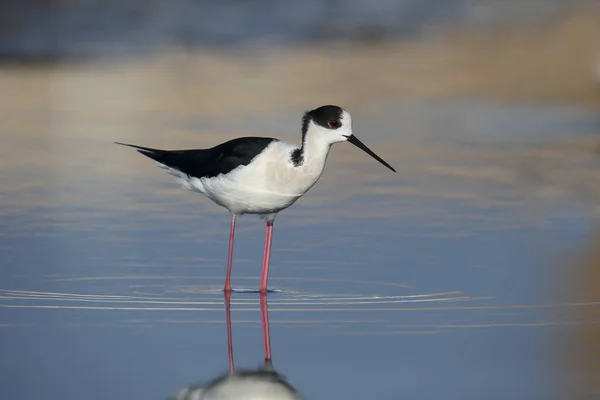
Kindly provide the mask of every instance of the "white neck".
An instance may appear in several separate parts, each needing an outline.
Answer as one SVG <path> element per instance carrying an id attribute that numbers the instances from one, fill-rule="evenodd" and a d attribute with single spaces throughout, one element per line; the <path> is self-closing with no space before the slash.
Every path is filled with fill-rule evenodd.
<path id="1" fill-rule="evenodd" d="M 303 158 L 302 165 L 309 168 L 312 166 L 324 166 L 332 144 L 320 138 L 318 134 L 310 134 L 310 131 L 306 136 L 301 149 Z"/>
<path id="2" fill-rule="evenodd" d="M 299 166 L 310 169 L 317 168 L 324 168 L 326 160 L 332 145 L 337 142 L 346 141 L 346 137 L 336 134 L 330 130 L 315 124 L 311 122 L 303 139 L 301 150 L 302 160 Z"/>

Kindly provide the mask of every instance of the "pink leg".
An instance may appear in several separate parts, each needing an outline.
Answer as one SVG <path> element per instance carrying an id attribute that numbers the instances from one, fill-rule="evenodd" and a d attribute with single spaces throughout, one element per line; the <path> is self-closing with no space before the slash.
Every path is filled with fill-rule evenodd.
<path id="1" fill-rule="evenodd" d="M 260 293 L 260 298 L 262 321 L 263 334 L 264 348 L 264 355 L 266 364 L 271 362 L 270 334 L 268 314 L 267 299 L 266 293 Z"/>
<path id="2" fill-rule="evenodd" d="M 235 229 L 236 215 L 232 214 L 230 230 L 229 246 L 228 259 L 227 273 L 224 288 L 225 293 L 232 291 L 231 282 L 232 261 L 233 253 L 234 237 Z"/>
<path id="3" fill-rule="evenodd" d="M 266 225 L 266 231 L 264 252 L 262 270 L 261 280 L 260 287 L 260 293 L 266 293 L 267 291 L 268 273 L 269 269 L 271 246 L 272 238 L 273 222 L 268 221 Z"/>
<path id="4" fill-rule="evenodd" d="M 231 292 L 225 292 L 226 314 L 227 333 L 228 341 L 228 352 L 230 372 L 234 371 L 233 347 L 232 336 L 231 310 L 231 305 L 230 300 L 231 296 Z"/>

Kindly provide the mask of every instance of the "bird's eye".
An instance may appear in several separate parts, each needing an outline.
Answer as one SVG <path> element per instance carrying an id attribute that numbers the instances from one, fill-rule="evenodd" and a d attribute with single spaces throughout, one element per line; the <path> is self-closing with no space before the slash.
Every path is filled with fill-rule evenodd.
<path id="1" fill-rule="evenodd" d="M 341 125 L 340 121 L 334 119 L 329 121 L 329 126 L 333 128 L 337 128 L 341 126 Z"/>

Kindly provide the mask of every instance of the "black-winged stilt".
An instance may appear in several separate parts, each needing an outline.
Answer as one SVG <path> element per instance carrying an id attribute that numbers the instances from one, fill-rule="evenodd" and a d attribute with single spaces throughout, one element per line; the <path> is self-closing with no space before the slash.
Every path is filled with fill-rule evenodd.
<path id="1" fill-rule="evenodd" d="M 225 293 L 231 291 L 231 272 L 236 216 L 243 214 L 258 214 L 266 218 L 266 231 L 260 287 L 260 293 L 266 293 L 271 249 L 273 223 L 277 213 L 290 206 L 314 185 L 323 172 L 331 146 L 338 142 L 348 141 L 364 151 L 392 171 L 397 172 L 353 135 L 351 114 L 342 108 L 334 105 L 326 105 L 304 113 L 302 121 L 302 143 L 301 147 L 272 138 L 260 137 L 245 137 L 234 139 L 208 149 L 180 150 L 161 150 L 123 143 L 116 143 L 135 148 L 142 154 L 154 160 L 168 173 L 176 177 L 184 188 L 201 193 L 231 212 L 231 218 L 227 273 L 224 288 Z"/>
<path id="2" fill-rule="evenodd" d="M 207 400 L 211 399 L 244 400 L 256 399 L 273 400 L 299 400 L 304 399 L 294 387 L 293 388 L 283 376 L 277 373 L 273 367 L 271 358 L 268 314 L 266 294 L 260 293 L 260 303 L 264 344 L 264 352 L 265 356 L 264 363 L 260 368 L 249 370 L 236 370 L 234 367 L 232 338 L 230 292 L 226 292 L 225 296 L 226 306 L 226 318 L 228 337 L 229 372 L 205 384 L 191 386 L 181 389 L 168 400 Z"/>

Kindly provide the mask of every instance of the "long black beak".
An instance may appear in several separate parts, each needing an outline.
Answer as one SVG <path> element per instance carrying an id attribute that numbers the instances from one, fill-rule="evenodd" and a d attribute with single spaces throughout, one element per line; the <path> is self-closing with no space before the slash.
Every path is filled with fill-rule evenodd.
<path id="1" fill-rule="evenodd" d="M 348 141 L 368 154 L 385 166 L 394 172 L 396 172 L 397 171 L 393 168 L 385 161 L 377 155 L 372 151 L 357 138 L 353 135 L 351 135 L 347 137 Z"/>

